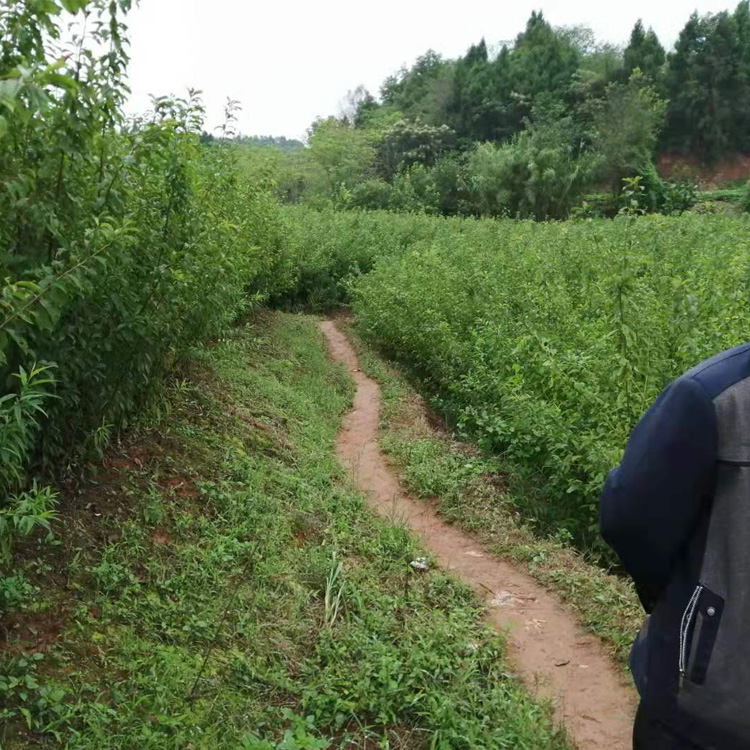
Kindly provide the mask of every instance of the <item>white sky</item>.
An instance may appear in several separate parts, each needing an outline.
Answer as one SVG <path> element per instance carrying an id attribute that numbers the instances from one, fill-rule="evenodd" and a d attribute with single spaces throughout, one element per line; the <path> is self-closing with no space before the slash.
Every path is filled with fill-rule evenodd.
<path id="1" fill-rule="evenodd" d="M 625 43 L 636 20 L 642 17 L 646 26 L 653 26 L 665 46 L 670 47 L 693 10 L 703 13 L 735 8 L 736 3 L 725 0 L 631 0 L 619 3 L 612 0 L 463 0 L 459 3 L 442 0 L 382 0 L 366 3 L 354 0 L 270 0 L 143 0 L 129 17 L 132 60 L 130 70 L 132 96 L 128 111 L 137 112 L 148 108 L 150 94 L 184 93 L 189 86 L 203 90 L 210 128 L 220 123 L 227 95 L 243 103 L 238 126 L 244 134 L 283 135 L 300 138 L 316 116 L 334 114 L 347 91 L 363 84 L 376 95 L 384 78 L 431 48 L 447 57 L 456 57 L 484 36 L 490 45 L 512 38 L 523 29 L 532 10 L 541 8 L 552 25 L 589 24 L 601 41 Z"/>

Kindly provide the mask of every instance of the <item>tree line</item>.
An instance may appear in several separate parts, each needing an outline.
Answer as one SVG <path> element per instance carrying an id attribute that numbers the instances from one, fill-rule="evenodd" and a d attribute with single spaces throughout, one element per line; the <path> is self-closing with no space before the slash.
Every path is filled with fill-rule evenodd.
<path id="1" fill-rule="evenodd" d="M 276 174 L 284 200 L 334 204 L 340 207 L 385 208 L 448 214 L 514 215 L 563 219 L 581 204 L 583 194 L 594 188 L 606 189 L 612 197 L 606 209 L 615 212 L 625 179 L 635 179 L 643 210 L 680 211 L 696 199 L 691 186 L 660 181 L 653 161 L 660 151 L 681 154 L 706 165 L 750 148 L 750 0 L 743 0 L 733 12 L 690 16 L 672 51 L 667 52 L 654 31 L 638 20 L 625 48 L 599 42 L 587 26 L 553 27 L 540 12 L 534 12 L 515 41 L 493 51 L 483 39 L 457 59 L 447 59 L 431 50 L 384 81 L 378 98 L 362 87 L 348 93 L 338 116 L 318 119 L 308 131 L 309 148 L 283 159 L 256 153 L 247 160 L 252 169 Z"/>
<path id="2" fill-rule="evenodd" d="M 734 11 L 700 16 L 694 12 L 682 30 L 673 50 L 668 55 L 654 30 L 637 21 L 625 50 L 610 44 L 599 44 L 587 27 L 552 28 L 541 13 L 532 13 L 525 29 L 512 45 L 504 45 L 496 56 L 491 54 L 484 40 L 471 47 L 464 57 L 450 61 L 431 51 L 418 59 L 414 66 L 386 79 L 382 87 L 380 103 L 363 90 L 356 104 L 355 120 L 362 125 L 377 109 L 398 110 L 408 118 L 451 127 L 460 141 L 504 141 L 523 129 L 525 120 L 533 116 L 535 108 L 557 107 L 577 118 L 583 138 L 589 135 L 587 125 L 591 102 L 603 99 L 608 85 L 625 85 L 637 69 L 667 104 L 659 146 L 664 149 L 687 153 L 708 161 L 739 151 L 750 151 L 750 4 L 743 0 Z"/>

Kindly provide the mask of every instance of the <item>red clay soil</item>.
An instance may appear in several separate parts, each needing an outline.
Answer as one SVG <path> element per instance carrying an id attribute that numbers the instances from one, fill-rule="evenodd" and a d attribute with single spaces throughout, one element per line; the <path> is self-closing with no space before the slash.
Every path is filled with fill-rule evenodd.
<path id="1" fill-rule="evenodd" d="M 476 540 L 443 521 L 430 505 L 413 499 L 406 494 L 378 448 L 378 436 L 381 400 L 379 384 L 360 371 L 354 349 L 331 320 L 320 323 L 333 358 L 347 367 L 357 387 L 353 409 L 345 416 L 337 444 L 338 455 L 377 512 L 411 529 L 444 569 L 450 570 L 470 585 L 489 605 L 488 623 L 506 633 L 513 667 L 532 692 L 553 702 L 557 718 L 564 724 L 580 750 L 628 750 L 631 746 L 632 724 L 636 702 L 634 692 L 626 683 L 594 637 L 584 633 L 571 613 L 563 609 L 555 597 L 543 589 L 526 574 L 486 551 Z"/>
<path id="2" fill-rule="evenodd" d="M 750 179 L 750 155 L 736 154 L 710 166 L 704 165 L 697 159 L 677 154 L 664 153 L 659 156 L 658 163 L 658 170 L 661 177 L 678 179 L 689 176 L 697 180 L 703 189 L 716 189 L 737 181 Z"/>

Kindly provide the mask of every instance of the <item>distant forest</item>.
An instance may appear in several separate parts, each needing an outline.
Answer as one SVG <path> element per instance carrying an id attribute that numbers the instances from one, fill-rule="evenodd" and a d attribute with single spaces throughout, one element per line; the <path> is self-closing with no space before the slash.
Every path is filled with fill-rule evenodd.
<path id="1" fill-rule="evenodd" d="M 672 210 L 690 202 L 682 187 L 664 184 L 653 166 L 658 153 L 680 154 L 707 166 L 723 158 L 750 153 L 750 0 L 743 0 L 733 12 L 691 15 L 672 50 L 667 52 L 654 30 L 637 21 L 625 48 L 598 42 L 588 26 L 552 27 L 541 12 L 534 12 L 514 42 L 493 50 L 483 38 L 462 57 L 450 60 L 431 50 L 384 81 L 377 97 L 361 86 L 347 95 L 337 116 L 316 119 L 308 133 L 309 148 L 274 164 L 283 198 L 291 202 L 332 203 L 339 207 L 386 208 L 448 214 L 513 215 L 564 219 L 594 185 L 617 196 L 630 179 L 646 210 Z"/>
<path id="2" fill-rule="evenodd" d="M 272 136 L 239 136 L 236 140 L 243 145 L 267 147 L 268 146 L 275 147 L 283 151 L 294 151 L 304 148 L 303 142 L 295 139 L 289 139 L 284 136 Z"/>
<path id="3" fill-rule="evenodd" d="M 591 29 L 584 26 L 552 28 L 541 13 L 533 13 L 525 28 L 512 45 L 505 45 L 493 55 L 483 39 L 458 60 L 445 59 L 430 50 L 413 65 L 388 78 L 381 87 L 380 102 L 362 88 L 351 95 L 355 124 L 362 125 L 379 110 L 397 110 L 408 118 L 450 127 L 459 141 L 505 141 L 524 128 L 525 119 L 554 112 L 573 115 L 585 136 L 595 103 L 604 99 L 609 84 L 626 84 L 637 69 L 667 105 L 659 146 L 712 160 L 730 153 L 750 151 L 750 4 L 745 0 L 734 11 L 702 16 L 694 13 L 686 23 L 673 50 L 667 54 L 656 33 L 638 20 L 626 48 L 597 42 Z"/>
<path id="4" fill-rule="evenodd" d="M 267 148 L 274 148 L 284 152 L 293 152 L 304 148 L 305 144 L 300 140 L 288 138 L 286 136 L 256 135 L 251 136 L 243 135 L 236 135 L 230 139 L 243 146 Z M 204 130 L 201 137 L 202 142 L 211 143 L 221 139 L 221 136 L 216 136 Z"/>

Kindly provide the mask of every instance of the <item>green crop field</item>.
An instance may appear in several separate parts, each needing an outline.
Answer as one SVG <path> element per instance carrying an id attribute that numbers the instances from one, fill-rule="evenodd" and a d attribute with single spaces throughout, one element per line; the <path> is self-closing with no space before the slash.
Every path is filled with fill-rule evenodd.
<path id="1" fill-rule="evenodd" d="M 315 303 L 336 303 L 349 294 L 363 334 L 419 377 L 437 403 L 461 430 L 475 437 L 485 447 L 504 456 L 538 487 L 526 499 L 525 512 L 544 526 L 572 536 L 585 549 L 599 546 L 595 529 L 598 497 L 606 472 L 615 464 L 636 421 L 668 381 L 704 358 L 750 338 L 750 222 L 747 218 L 714 216 L 651 217 L 623 216 L 617 219 L 546 223 L 397 216 L 388 213 L 311 215 L 303 211 L 291 215 L 298 231 L 289 235 L 300 244 L 300 289 L 308 287 Z"/>

